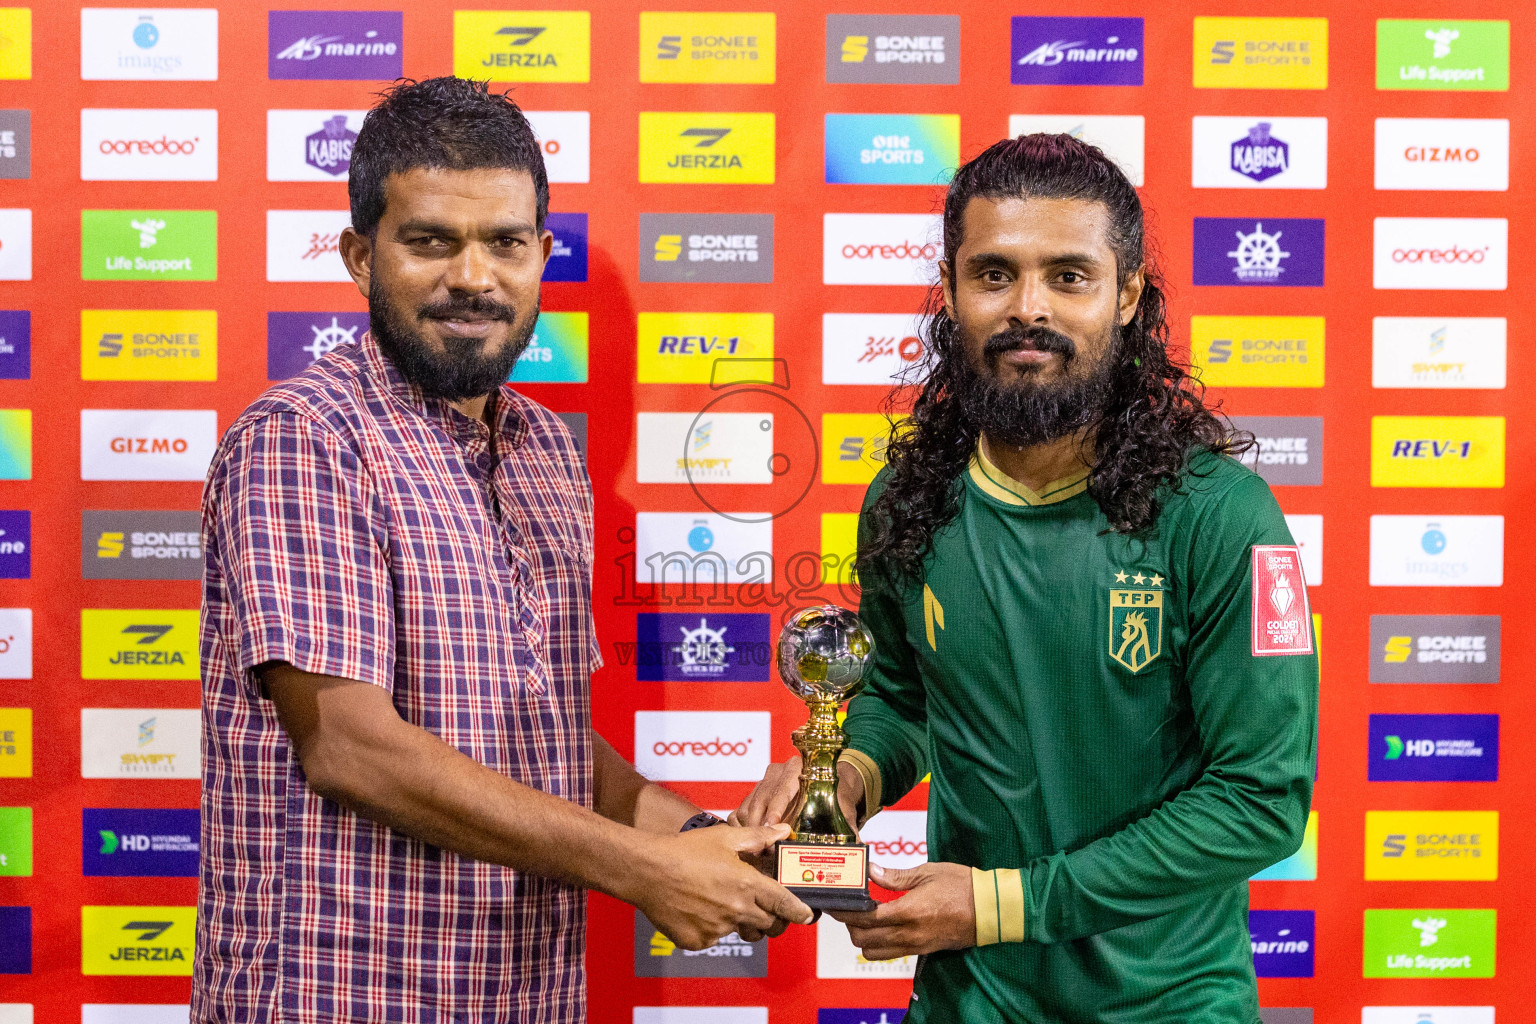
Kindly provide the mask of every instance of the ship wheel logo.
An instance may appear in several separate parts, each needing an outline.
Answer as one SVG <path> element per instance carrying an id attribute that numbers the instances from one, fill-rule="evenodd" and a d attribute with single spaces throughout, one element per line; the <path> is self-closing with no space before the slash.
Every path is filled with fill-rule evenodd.
<path id="1" fill-rule="evenodd" d="M 324 328 L 311 324 L 310 328 L 314 334 L 314 339 L 310 344 L 304 347 L 304 351 L 310 354 L 313 359 L 318 359 L 324 356 L 340 345 L 354 343 L 356 339 L 357 326 L 347 328 L 340 325 L 337 318 L 333 316 L 330 326 Z"/>
<path id="2" fill-rule="evenodd" d="M 1238 262 L 1234 272 L 1241 281 L 1274 281 L 1284 272 L 1279 263 L 1292 254 L 1280 248 L 1280 241 L 1283 231 L 1278 230 L 1273 233 L 1264 233 L 1261 221 L 1257 222 L 1251 234 L 1235 232 L 1238 243 L 1236 249 L 1225 254 Z"/>

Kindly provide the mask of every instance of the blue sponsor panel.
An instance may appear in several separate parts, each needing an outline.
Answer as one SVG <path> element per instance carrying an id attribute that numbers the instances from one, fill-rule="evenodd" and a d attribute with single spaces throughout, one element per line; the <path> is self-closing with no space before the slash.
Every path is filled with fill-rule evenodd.
<path id="1" fill-rule="evenodd" d="M 1499 714 L 1374 714 L 1370 716 L 1368 775 L 1369 781 L 1417 781 L 1440 782 L 1492 781 L 1498 780 L 1499 736 Z"/>
<path id="2" fill-rule="evenodd" d="M 1193 242 L 1193 281 L 1194 285 L 1227 286 L 1291 286 L 1320 287 L 1324 285 L 1325 267 L 1325 220 L 1319 219 L 1283 218 L 1198 218 L 1194 219 Z"/>
<path id="3" fill-rule="evenodd" d="M 401 11 L 328 11 L 272 10 L 268 12 L 268 78 L 273 79 L 392 81 L 403 74 L 403 15 Z"/>
<path id="4" fill-rule="evenodd" d="M 88 876 L 150 877 L 197 877 L 201 812 L 195 809 L 169 809 L 87 808 L 82 811 L 83 875 Z"/>
<path id="5" fill-rule="evenodd" d="M 0 310 L 0 379 L 30 379 L 30 348 L 31 316 L 30 311 L 20 310 Z"/>
<path id="6" fill-rule="evenodd" d="M 268 380 L 278 381 L 294 376 L 341 344 L 357 344 L 368 329 L 369 319 L 367 312 L 268 312 L 267 319 Z"/>
<path id="7" fill-rule="evenodd" d="M 31 567 L 31 513 L 27 510 L 0 510 L 0 579 L 29 579 Z"/>
<path id="8" fill-rule="evenodd" d="M 757 613 L 695 614 L 671 613 L 642 613 L 637 616 L 636 668 L 638 681 L 682 681 L 751 682 L 768 681 L 773 652 L 769 637 L 770 615 Z"/>
<path id="9" fill-rule="evenodd" d="M 588 215 L 584 213 L 565 213 L 549 212 L 546 218 L 546 227 L 553 235 L 551 254 L 546 264 L 542 279 L 546 282 L 585 282 L 588 278 Z"/>
<path id="10" fill-rule="evenodd" d="M 946 183 L 959 163 L 960 118 L 952 115 L 838 114 L 825 114 L 825 179 L 828 183 L 929 185 Z"/>
<path id="11" fill-rule="evenodd" d="M 906 1007 L 898 1008 L 820 1008 L 817 1012 L 816 1024 L 900 1024 L 905 1019 Z"/>
<path id="12" fill-rule="evenodd" d="M 1138 86 L 1143 84 L 1144 69 L 1143 18 L 1085 17 L 1029 17 L 1011 18 L 1011 83 L 1017 85 L 1105 85 Z"/>
<path id="13" fill-rule="evenodd" d="M 32 908 L 25 906 L 0 906 L 0 974 L 30 974 L 32 969 Z"/>
<path id="14" fill-rule="evenodd" d="M 1315 956 L 1315 913 L 1310 910 L 1250 910 L 1249 915 L 1249 928 L 1256 975 L 1260 977 L 1283 978 L 1309 978 L 1314 976 Z"/>

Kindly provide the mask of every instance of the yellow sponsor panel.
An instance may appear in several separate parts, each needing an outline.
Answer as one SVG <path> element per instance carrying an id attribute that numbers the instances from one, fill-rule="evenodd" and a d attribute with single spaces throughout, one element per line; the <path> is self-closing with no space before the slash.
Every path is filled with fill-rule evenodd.
<path id="1" fill-rule="evenodd" d="M 823 565 L 823 582 L 829 584 L 849 584 L 853 578 L 853 569 L 857 546 L 858 513 L 822 513 L 821 518 L 821 532 L 820 547 Z"/>
<path id="2" fill-rule="evenodd" d="M 1324 379 L 1325 318 L 1303 316 L 1193 316 L 1191 322 L 1191 358 L 1206 385 L 1225 387 L 1323 387 Z"/>
<path id="3" fill-rule="evenodd" d="M 81 310 L 81 376 L 83 380 L 158 381 L 212 381 L 217 379 L 217 312 L 210 310 Z"/>
<path id="4" fill-rule="evenodd" d="M 1366 816 L 1365 859 L 1364 875 L 1367 880 L 1496 880 L 1498 876 L 1499 814 L 1493 811 L 1367 811 Z"/>
<path id="5" fill-rule="evenodd" d="M 81 907 L 82 936 L 81 955 L 81 973 L 85 975 L 191 975 L 196 908 L 191 906 L 86 906 Z"/>
<path id="6" fill-rule="evenodd" d="M 195 610 L 169 609 L 81 609 L 81 676 L 90 679 L 199 680 L 199 612 Z"/>
<path id="7" fill-rule="evenodd" d="M 774 351 L 774 322 L 772 313 L 641 313 L 637 316 L 637 376 L 641 383 L 711 383 L 719 361 L 754 360 L 773 357 Z"/>
<path id="8" fill-rule="evenodd" d="M 31 78 L 32 22 L 30 8 L 21 7 L 0 8 L 0 80 L 22 80 Z"/>
<path id="9" fill-rule="evenodd" d="M 460 77 L 501 82 L 588 82 L 590 78 L 590 12 L 526 10 L 480 11 L 454 11 L 454 74 Z"/>
<path id="10" fill-rule="evenodd" d="M 1195 17 L 1194 22 L 1194 86 L 1200 88 L 1301 89 L 1326 89 L 1328 84 L 1328 20 L 1324 18 L 1281 18 Z"/>
<path id="11" fill-rule="evenodd" d="M 775 178 L 775 115 L 771 113 L 669 112 L 641 112 L 639 116 L 639 181 L 643 183 L 704 183 L 771 184 Z"/>
<path id="12" fill-rule="evenodd" d="M 823 414 L 821 443 L 822 481 L 826 483 L 855 484 L 870 484 L 885 463 L 885 450 L 892 427 L 891 421 L 883 414 Z"/>
<path id="13" fill-rule="evenodd" d="M 776 16 L 772 13 L 722 12 L 641 12 L 640 17 L 640 82 L 645 83 L 775 83 L 775 46 Z"/>
<path id="14" fill-rule="evenodd" d="M 30 778 L 33 773 L 33 717 L 31 708 L 0 707 L 0 778 Z"/>
<path id="15" fill-rule="evenodd" d="M 1505 482 L 1505 421 L 1504 417 L 1408 416 L 1378 416 L 1372 418 L 1371 484 L 1377 487 L 1468 487 L 1501 488 Z"/>

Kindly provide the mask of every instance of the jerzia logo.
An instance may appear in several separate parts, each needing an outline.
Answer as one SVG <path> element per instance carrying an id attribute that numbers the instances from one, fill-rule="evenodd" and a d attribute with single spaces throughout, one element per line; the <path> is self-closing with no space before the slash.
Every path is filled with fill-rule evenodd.
<path id="1" fill-rule="evenodd" d="M 87 679 L 197 679 L 199 666 L 197 650 L 198 612 L 194 610 L 140 610 L 84 609 L 81 614 L 82 649 L 81 676 Z"/>
<path id="2" fill-rule="evenodd" d="M 195 908 L 171 906 L 84 906 L 82 910 L 82 975 L 190 975 L 195 915 Z"/>
<path id="3" fill-rule="evenodd" d="M 506 81 L 585 82 L 590 79 L 590 13 L 586 11 L 462 11 L 454 11 L 454 73 L 460 77 Z"/>
<path id="4" fill-rule="evenodd" d="M 641 182 L 677 182 L 772 183 L 774 179 L 774 115 L 770 113 L 683 113 L 641 112 L 640 117 L 640 159 L 639 178 Z"/>

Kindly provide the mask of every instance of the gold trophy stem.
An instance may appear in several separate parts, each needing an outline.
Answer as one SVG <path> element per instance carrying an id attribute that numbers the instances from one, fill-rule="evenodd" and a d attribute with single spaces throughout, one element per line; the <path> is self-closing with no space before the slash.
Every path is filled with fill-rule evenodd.
<path id="1" fill-rule="evenodd" d="M 838 699 L 817 699 L 813 697 L 806 700 L 811 715 L 808 722 L 793 733 L 793 740 L 803 759 L 799 791 L 787 819 L 792 828 L 790 841 L 843 845 L 859 843 L 857 834 L 847 821 L 837 799 L 837 760 L 846 743 L 845 732 L 837 720 Z"/>

